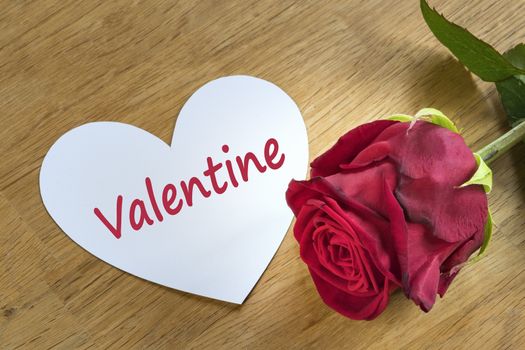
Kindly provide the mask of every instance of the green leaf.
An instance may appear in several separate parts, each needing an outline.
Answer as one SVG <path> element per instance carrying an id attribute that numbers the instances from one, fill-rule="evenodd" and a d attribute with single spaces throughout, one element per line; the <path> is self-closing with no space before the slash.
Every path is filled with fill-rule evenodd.
<path id="1" fill-rule="evenodd" d="M 525 118 L 525 75 L 515 75 L 504 80 L 495 83 L 508 119 L 510 124 L 514 126 L 516 125 Z M 520 44 L 505 53 L 504 56 L 513 64 L 521 69 L 525 69 L 525 44 Z"/>
<path id="2" fill-rule="evenodd" d="M 486 193 L 490 193 L 492 189 L 492 171 L 479 155 L 477 153 L 473 153 L 474 156 L 478 165 L 477 169 L 473 176 L 466 182 L 459 187 L 463 187 L 471 185 L 482 185 Z"/>
<path id="3" fill-rule="evenodd" d="M 459 60 L 463 64 L 473 73 L 479 76 L 482 80 L 494 82 L 506 79 L 514 75 L 525 74 L 524 70 L 514 66 L 507 58 L 502 55 L 491 46 L 485 42 L 477 38 L 465 29 L 449 21 L 435 10 L 431 9 L 425 0 L 421 0 L 420 3 L 422 14 L 427 24 L 438 40 L 450 50 Z"/>
<path id="4" fill-rule="evenodd" d="M 504 56 L 515 66 L 521 69 L 525 69 L 525 45 L 523 44 L 518 44 L 518 45 L 504 53 Z"/>
<path id="5" fill-rule="evenodd" d="M 484 232 L 484 239 L 482 244 L 479 250 L 477 255 L 473 258 L 469 259 L 469 263 L 474 263 L 478 261 L 482 256 L 485 252 L 490 242 L 492 237 L 493 227 L 493 223 L 492 216 L 490 210 L 488 211 L 487 222 L 485 223 Z"/>
<path id="6" fill-rule="evenodd" d="M 523 75 L 519 76 L 514 76 L 505 80 L 495 83 L 508 120 L 511 126 L 515 126 L 516 125 L 525 118 L 525 79 Z"/>
<path id="7" fill-rule="evenodd" d="M 422 116 L 430 116 L 430 121 L 434 124 L 444 127 L 454 132 L 459 134 L 459 131 L 453 122 L 445 115 L 440 111 L 436 109 L 432 108 L 424 108 L 415 114 L 416 119 Z"/>

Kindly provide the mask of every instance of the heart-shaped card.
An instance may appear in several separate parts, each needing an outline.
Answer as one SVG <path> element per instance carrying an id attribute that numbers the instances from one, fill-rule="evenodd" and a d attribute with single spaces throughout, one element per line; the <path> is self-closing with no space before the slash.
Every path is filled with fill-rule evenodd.
<path id="1" fill-rule="evenodd" d="M 278 248 L 292 220 L 292 214 L 285 201 L 285 191 L 290 180 L 305 178 L 308 159 L 308 143 L 305 125 L 298 107 L 284 91 L 272 83 L 250 76 L 228 76 L 209 82 L 195 92 L 181 109 L 170 146 L 143 129 L 117 122 L 93 122 L 72 129 L 59 138 L 49 150 L 43 162 L 40 174 L 40 191 L 46 209 L 66 234 L 87 251 L 115 267 L 150 281 L 183 291 L 235 303 L 242 303 L 264 271 Z"/>

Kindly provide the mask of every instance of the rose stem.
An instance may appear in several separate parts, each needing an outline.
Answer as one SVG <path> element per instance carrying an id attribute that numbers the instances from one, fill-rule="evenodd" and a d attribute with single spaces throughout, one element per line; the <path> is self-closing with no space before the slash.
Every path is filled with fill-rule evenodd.
<path id="1" fill-rule="evenodd" d="M 525 121 L 520 123 L 509 131 L 492 142 L 482 148 L 477 152 L 484 161 L 489 164 L 498 158 L 519 142 L 525 139 Z"/>

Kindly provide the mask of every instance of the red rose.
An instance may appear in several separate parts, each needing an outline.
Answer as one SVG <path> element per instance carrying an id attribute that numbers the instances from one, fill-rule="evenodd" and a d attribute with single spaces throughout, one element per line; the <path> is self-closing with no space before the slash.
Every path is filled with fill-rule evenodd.
<path id="1" fill-rule="evenodd" d="M 464 262 L 481 246 L 484 236 L 484 227 L 488 214 L 487 197 L 481 185 L 474 185 L 458 188 L 476 172 L 477 165 L 471 150 L 467 147 L 461 136 L 445 128 L 423 121 L 417 121 L 411 128 L 408 122 L 381 120 L 362 125 L 348 132 L 330 149 L 312 162 L 311 181 L 291 181 L 286 195 L 287 201 L 297 218 L 294 228 L 294 234 L 300 246 L 300 255 L 308 267 L 318 291 L 325 303 L 341 314 L 354 319 L 372 319 L 379 315 L 387 305 L 390 293 L 398 287 L 403 288 L 405 294 L 425 311 L 430 310 L 438 293 L 442 296 Z"/>

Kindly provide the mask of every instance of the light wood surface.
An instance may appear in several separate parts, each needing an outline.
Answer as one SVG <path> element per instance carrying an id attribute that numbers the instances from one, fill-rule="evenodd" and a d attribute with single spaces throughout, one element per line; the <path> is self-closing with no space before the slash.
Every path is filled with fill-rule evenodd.
<path id="1" fill-rule="evenodd" d="M 476 149 L 504 132 L 508 127 L 494 86 L 470 75 L 429 32 L 420 15 L 418 1 L 178 1 L 59 1 L 2 1 L 0 16 L 0 343 L 2 349 L 144 348 L 159 349 L 207 348 L 362 349 L 521 349 L 525 348 L 525 184 L 524 144 L 493 163 L 495 186 L 490 201 L 496 223 L 493 242 L 485 259 L 461 272 L 444 299 L 438 301 L 430 314 L 423 313 L 400 293 L 394 295 L 387 310 L 374 322 L 358 322 L 346 319 L 324 306 L 317 294 L 290 232 L 244 305 L 238 306 L 186 294 L 150 283 L 117 270 L 90 255 L 64 235 L 44 209 L 39 194 L 38 177 L 42 159 L 53 142 L 65 131 L 89 121 L 111 120 L 134 124 L 169 142 L 177 114 L 188 96 L 205 82 L 224 75 L 250 74 L 272 81 L 284 89 L 298 103 L 307 124 L 312 158 L 324 151 L 345 131 L 359 124 L 394 112 L 415 113 L 420 107 L 436 106 L 455 119 L 468 143 Z M 525 2 L 512 0 L 432 1 L 442 12 L 502 50 L 525 40 Z"/>

